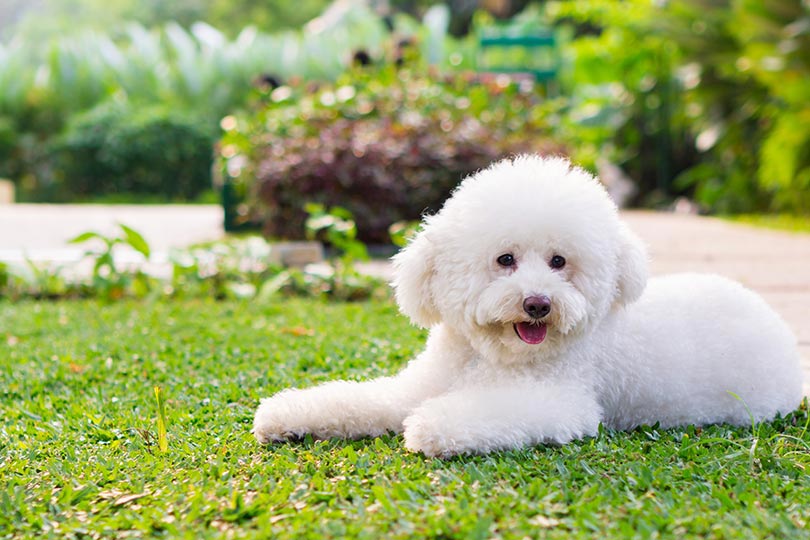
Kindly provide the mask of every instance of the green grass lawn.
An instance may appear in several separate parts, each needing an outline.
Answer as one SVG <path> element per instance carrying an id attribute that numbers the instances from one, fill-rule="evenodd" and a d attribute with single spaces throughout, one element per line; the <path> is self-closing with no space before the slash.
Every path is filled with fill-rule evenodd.
<path id="1" fill-rule="evenodd" d="M 178 301 L 163 303 L 123 302 L 109 305 L 87 302 L 0 304 L 0 538 L 369 538 L 791 538 L 810 538 L 810 441 L 806 408 L 774 423 L 751 428 L 639 429 L 631 433 L 609 432 L 561 447 L 545 447 L 444 461 L 406 452 L 398 435 L 358 441 L 313 441 L 260 448 L 249 432 L 257 399 L 291 385 L 308 385 L 337 377 L 364 378 L 393 372 L 421 348 L 425 333 L 409 326 L 389 303 L 340 304 L 295 300 L 262 305 L 236 302 Z M 157 443 L 156 384 L 166 397 L 168 451 L 161 452 Z"/>

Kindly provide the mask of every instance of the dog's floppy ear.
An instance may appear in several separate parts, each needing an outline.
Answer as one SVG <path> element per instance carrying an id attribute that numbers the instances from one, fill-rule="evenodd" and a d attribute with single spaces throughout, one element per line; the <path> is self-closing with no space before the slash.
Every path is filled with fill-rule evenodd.
<path id="1" fill-rule="evenodd" d="M 437 324 L 440 320 L 440 315 L 434 302 L 431 284 L 432 278 L 435 271 L 435 257 L 434 248 L 426 230 L 422 230 L 413 238 L 403 250 L 393 257 L 394 275 L 393 285 L 396 299 L 401 311 L 406 315 L 416 324 L 426 328 Z"/>
<path id="2" fill-rule="evenodd" d="M 640 297 L 646 285 L 648 274 L 648 260 L 646 250 L 640 238 L 622 223 L 620 227 L 620 234 L 617 266 L 618 272 L 616 305 L 628 305 Z"/>

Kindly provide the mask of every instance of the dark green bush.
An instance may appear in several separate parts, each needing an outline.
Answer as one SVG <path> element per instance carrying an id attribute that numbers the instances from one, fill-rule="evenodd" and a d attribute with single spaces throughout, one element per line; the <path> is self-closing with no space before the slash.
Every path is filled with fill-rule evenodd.
<path id="1" fill-rule="evenodd" d="M 0 178 L 11 178 L 14 174 L 14 155 L 17 145 L 17 135 L 15 126 L 11 119 L 0 115 Z"/>
<path id="2" fill-rule="evenodd" d="M 211 186 L 212 150 L 215 138 L 206 123 L 191 116 L 159 107 L 133 107 L 106 103 L 72 119 L 65 132 L 53 147 L 54 168 L 59 172 L 64 190 L 80 198 L 122 193 L 163 196 L 168 200 L 191 200 Z"/>
<path id="3" fill-rule="evenodd" d="M 389 242 L 388 229 L 393 222 L 418 219 L 423 212 L 436 210 L 463 177 L 504 156 L 527 151 L 560 153 L 562 148 L 549 140 L 550 129 L 540 95 L 531 88 L 500 80 L 484 82 L 469 74 L 440 77 L 434 74 L 385 68 L 368 72 L 352 72 L 336 84 L 316 89 L 282 87 L 273 91 L 251 116 L 225 120 L 226 133 L 218 149 L 225 178 L 245 194 L 242 219 L 258 221 L 269 235 L 296 239 L 303 235 L 307 201 L 346 208 L 354 215 L 360 239 L 366 242 Z"/>

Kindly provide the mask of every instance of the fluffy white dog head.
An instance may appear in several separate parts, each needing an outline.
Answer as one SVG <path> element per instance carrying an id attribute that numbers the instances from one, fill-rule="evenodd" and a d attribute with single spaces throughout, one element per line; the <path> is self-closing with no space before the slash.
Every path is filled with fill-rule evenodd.
<path id="1" fill-rule="evenodd" d="M 635 301 L 646 284 L 647 262 L 642 243 L 620 222 L 616 208 L 601 184 L 586 172 L 572 166 L 566 159 L 525 156 L 499 162 L 463 181 L 438 214 L 426 217 L 422 231 L 394 258 L 396 298 L 402 311 L 418 324 L 426 327 L 442 322 L 462 333 L 480 354 L 502 361 L 520 361 L 549 357 L 607 315 L 614 308 Z"/>

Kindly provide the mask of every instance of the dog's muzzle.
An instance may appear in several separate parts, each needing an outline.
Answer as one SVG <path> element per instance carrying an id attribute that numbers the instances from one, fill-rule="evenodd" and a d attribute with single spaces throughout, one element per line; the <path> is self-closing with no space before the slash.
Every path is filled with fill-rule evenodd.
<path id="1" fill-rule="evenodd" d="M 547 332 L 547 326 L 541 320 L 551 312 L 551 301 L 546 295 L 533 295 L 524 299 L 522 306 L 524 311 L 531 319 L 531 321 L 518 322 L 513 325 L 516 335 L 525 343 L 531 345 L 536 345 L 541 343 L 545 340 Z"/>

